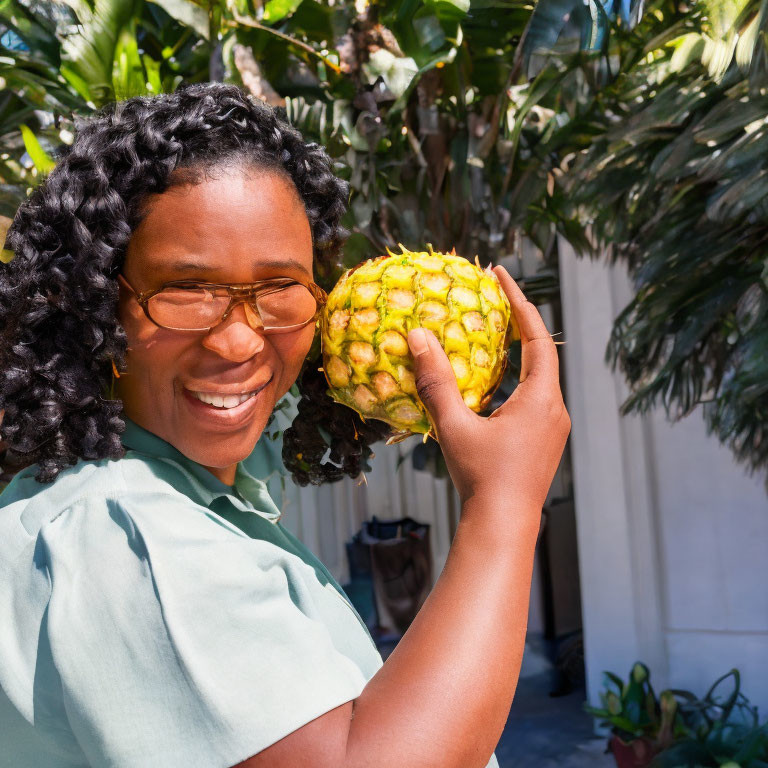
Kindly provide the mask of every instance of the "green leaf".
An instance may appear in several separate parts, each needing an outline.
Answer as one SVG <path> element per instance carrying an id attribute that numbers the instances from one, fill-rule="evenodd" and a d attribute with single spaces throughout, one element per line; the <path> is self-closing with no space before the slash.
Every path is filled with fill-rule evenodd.
<path id="1" fill-rule="evenodd" d="M 647 681 L 649 677 L 649 671 L 646 665 L 640 662 L 636 662 L 632 669 L 632 678 L 635 683 L 641 684 Z"/>
<path id="2" fill-rule="evenodd" d="M 559 88 L 566 76 L 566 72 L 547 67 L 525 88 L 523 103 L 516 109 L 510 107 L 509 114 L 512 125 L 510 137 L 512 144 L 512 155 L 513 161 L 517 152 L 517 148 L 523 128 L 524 122 L 530 111 L 551 94 L 553 90 Z"/>
<path id="3" fill-rule="evenodd" d="M 119 101 L 135 96 L 144 95 L 148 93 L 142 58 L 138 51 L 138 45 L 135 32 L 135 25 L 132 23 L 120 32 L 115 49 L 112 78 L 112 84 L 115 96 Z"/>
<path id="4" fill-rule="evenodd" d="M 440 19 L 445 20 L 462 20 L 470 10 L 470 0 L 425 0 L 425 6 L 433 8 Z"/>
<path id="5" fill-rule="evenodd" d="M 642 734 L 642 730 L 635 721 L 623 716 L 613 716 L 608 720 L 613 726 L 622 730 L 629 734 L 639 736 Z"/>
<path id="6" fill-rule="evenodd" d="M 444 50 L 426 61 L 416 72 L 403 92 L 397 99 L 390 109 L 390 114 L 398 114 L 402 112 L 413 89 L 418 83 L 421 77 L 426 73 L 434 69 L 451 63 L 455 60 L 457 52 L 457 47 L 452 47 L 446 51 Z"/>
<path id="7" fill-rule="evenodd" d="M 28 126 L 21 124 L 20 128 L 25 148 L 36 168 L 41 174 L 47 174 L 51 172 L 55 166 L 55 162 L 43 148 L 35 135 Z"/>
<path id="8" fill-rule="evenodd" d="M 59 60 L 60 46 L 56 36 L 55 26 L 31 3 L 30 7 L 15 0 L 0 0 L 0 19 L 5 27 L 14 31 L 26 44 L 30 50 L 39 52 L 53 64 L 57 64 Z"/>
<path id="9" fill-rule="evenodd" d="M 272 24 L 294 13 L 304 0 L 269 0 L 264 7 L 264 12 L 262 20 L 266 23 Z"/>
<path id="10" fill-rule="evenodd" d="M 551 52 L 554 48 L 564 29 L 578 7 L 582 5 L 581 0 L 537 0 L 526 29 L 520 50 L 526 69 L 531 56 L 538 52 Z"/>
<path id="11" fill-rule="evenodd" d="M 74 70 L 67 64 L 60 65 L 60 73 L 64 78 L 81 97 L 87 102 L 94 103 L 94 99 L 89 85 L 83 77 Z"/>
<path id="12" fill-rule="evenodd" d="M 381 75 L 390 91 L 398 97 L 402 96 L 411 84 L 419 69 L 414 60 L 409 57 L 398 57 L 382 47 L 370 54 L 369 61 L 363 67 L 371 83 Z"/>
<path id="13" fill-rule="evenodd" d="M 706 7 L 706 19 L 705 23 L 709 34 L 715 39 L 725 39 L 731 36 L 735 31 L 736 22 L 750 0 L 707 0 Z"/>
<path id="14" fill-rule="evenodd" d="M 708 68 L 710 77 L 718 81 L 722 78 L 732 62 L 735 53 L 737 40 L 737 35 L 733 34 L 725 39 L 713 39 L 705 37 L 705 41 L 704 50 L 702 54 L 702 63 Z"/>
<path id="15" fill-rule="evenodd" d="M 446 5 L 453 6 L 457 12 L 463 15 L 468 13 L 470 9 L 470 0 L 442 0 L 442 2 L 435 3 L 439 6 L 442 5 Z"/>
<path id="16" fill-rule="evenodd" d="M 164 89 L 160 73 L 160 62 L 153 59 L 145 53 L 141 58 L 146 75 L 146 86 L 148 91 L 154 94 L 162 93 Z"/>
<path id="17" fill-rule="evenodd" d="M 292 30 L 306 35 L 308 39 L 318 44 L 328 43 L 347 30 L 346 24 L 352 23 L 347 19 L 342 6 L 337 5 L 331 6 L 325 2 L 316 2 L 316 0 L 303 0 L 292 14 L 286 24 L 290 24 Z M 324 46 L 317 45 L 318 49 Z"/>
<path id="18" fill-rule="evenodd" d="M 155 3 L 165 11 L 173 18 L 185 26 L 192 28 L 199 36 L 207 40 L 209 39 L 209 21 L 208 14 L 204 8 L 190 0 L 149 0 L 149 2 Z"/>
<path id="19" fill-rule="evenodd" d="M 435 15 L 427 15 L 413 18 L 413 26 L 421 46 L 433 52 L 441 48 L 446 39 L 443 29 L 438 19 Z"/>
<path id="20" fill-rule="evenodd" d="M 97 106 L 114 98 L 113 83 L 116 49 L 123 30 L 128 27 L 136 14 L 142 0 L 93 0 L 93 6 L 84 0 L 64 0 L 77 14 L 79 25 L 76 33 L 68 35 L 64 38 L 62 45 L 62 63 L 83 82 L 87 83 L 92 99 Z"/>
<path id="21" fill-rule="evenodd" d="M 668 45 L 675 50 L 669 62 L 669 68 L 671 72 L 681 72 L 692 63 L 700 61 L 704 51 L 705 45 L 705 40 L 703 36 L 697 33 L 688 33 L 677 38 L 671 41 Z"/>

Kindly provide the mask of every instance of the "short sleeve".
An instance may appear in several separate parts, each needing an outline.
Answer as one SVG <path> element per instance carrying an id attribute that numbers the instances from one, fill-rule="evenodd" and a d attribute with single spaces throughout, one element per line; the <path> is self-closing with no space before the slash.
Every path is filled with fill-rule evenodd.
<path id="1" fill-rule="evenodd" d="M 87 499 L 66 510 L 41 531 L 47 551 L 51 585 L 47 624 L 52 659 L 60 677 L 67 716 L 75 736 L 91 764 L 102 766 L 222 767 L 235 765 L 328 711 L 359 696 L 376 666 L 374 647 L 369 670 L 352 659 L 343 646 L 355 632 L 365 633 L 354 613 L 338 592 L 321 586 L 311 567 L 273 544 L 248 537 L 205 508 L 164 493 L 144 493 L 117 500 Z"/>

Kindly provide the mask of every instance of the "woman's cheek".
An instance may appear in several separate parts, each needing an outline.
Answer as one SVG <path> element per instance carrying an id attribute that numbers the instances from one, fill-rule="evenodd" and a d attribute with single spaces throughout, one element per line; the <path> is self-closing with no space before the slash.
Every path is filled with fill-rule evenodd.
<path id="1" fill-rule="evenodd" d="M 313 342 L 316 327 L 312 325 L 294 334 L 284 334 L 281 339 L 278 335 L 273 336 L 277 356 L 282 364 L 282 374 L 280 380 L 279 397 L 285 394 L 295 381 L 299 373 Z"/>
<path id="2" fill-rule="evenodd" d="M 150 387 L 158 397 L 163 389 L 173 390 L 172 382 L 168 381 L 174 374 L 174 364 L 185 348 L 184 340 L 180 338 L 171 331 L 161 329 L 151 322 L 138 307 L 124 307 L 119 316 L 126 334 L 127 350 L 126 359 L 127 373 L 132 374 L 131 381 L 134 387 Z"/>

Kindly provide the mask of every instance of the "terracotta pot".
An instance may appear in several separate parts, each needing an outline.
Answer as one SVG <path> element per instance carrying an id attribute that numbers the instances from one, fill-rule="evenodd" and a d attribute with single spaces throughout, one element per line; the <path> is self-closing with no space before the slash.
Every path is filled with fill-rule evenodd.
<path id="1" fill-rule="evenodd" d="M 651 743 L 645 738 L 636 739 L 629 742 L 625 742 L 619 737 L 614 735 L 610 741 L 610 749 L 614 756 L 618 768 L 645 768 L 650 765 L 656 753 Z"/>

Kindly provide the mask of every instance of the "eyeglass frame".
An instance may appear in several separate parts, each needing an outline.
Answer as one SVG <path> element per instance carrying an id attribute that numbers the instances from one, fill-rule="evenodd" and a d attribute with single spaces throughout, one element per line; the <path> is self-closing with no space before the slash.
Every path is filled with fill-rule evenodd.
<path id="1" fill-rule="evenodd" d="M 122 273 L 118 273 L 117 277 L 133 294 L 146 316 L 153 324 L 161 329 L 182 332 L 208 332 L 226 320 L 234 308 L 242 303 L 248 303 L 255 309 L 261 323 L 261 330 L 265 333 L 286 333 L 296 331 L 316 321 L 327 301 L 327 292 L 314 282 L 305 283 L 290 277 L 270 278 L 250 283 L 237 283 L 233 284 L 209 283 L 196 280 L 185 280 L 169 281 L 156 288 L 138 292 L 133 288 Z M 227 289 L 231 301 L 223 314 L 215 324 L 206 328 L 196 329 L 179 329 L 162 325 L 152 318 L 149 312 L 148 303 L 152 297 L 162 292 L 166 287 L 209 288 Z M 264 326 L 256 301 L 260 295 L 264 293 L 263 288 L 278 287 L 287 287 L 291 285 L 301 285 L 309 290 L 318 305 L 314 315 L 303 323 L 282 327 L 268 327 Z M 253 327 L 249 321 L 249 326 Z"/>

